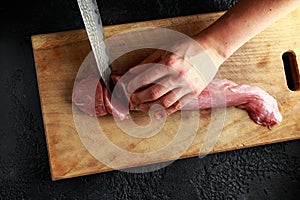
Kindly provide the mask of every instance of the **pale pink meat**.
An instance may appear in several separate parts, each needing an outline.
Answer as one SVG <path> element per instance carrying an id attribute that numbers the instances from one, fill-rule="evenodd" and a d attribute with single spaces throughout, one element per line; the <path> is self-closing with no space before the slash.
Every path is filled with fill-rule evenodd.
<path id="1" fill-rule="evenodd" d="M 278 108 L 277 101 L 270 95 L 266 92 L 260 88 L 243 84 L 237 84 L 231 81 L 224 79 L 214 79 L 202 92 L 198 97 L 198 98 L 193 100 L 188 104 L 183 107 L 184 110 L 207 109 L 205 108 L 228 106 L 235 106 L 238 108 L 246 110 L 251 118 L 257 123 L 266 126 L 270 128 L 272 124 L 273 125 L 278 124 L 282 121 L 282 116 Z M 225 92 L 220 95 L 216 94 L 211 95 L 212 91 L 218 91 L 218 93 Z M 225 99 L 219 99 L 216 97 L 224 97 L 225 95 Z"/>
<path id="2" fill-rule="evenodd" d="M 270 128 L 273 125 L 281 123 L 282 117 L 278 108 L 277 102 L 273 97 L 263 90 L 259 88 L 243 84 L 237 84 L 231 81 L 224 79 L 214 79 L 202 92 L 198 97 L 199 98 L 193 100 L 182 108 L 182 110 L 192 110 L 205 109 L 215 107 L 236 106 L 236 107 L 247 111 L 252 120 L 259 124 L 264 125 Z M 104 86 L 99 81 L 96 76 L 91 75 L 75 84 L 74 84 L 72 100 L 79 109 L 92 116 L 102 116 L 108 113 L 112 114 L 115 117 L 120 120 L 127 118 L 129 114 L 128 109 L 115 109 L 111 103 L 111 97 Z M 97 81 L 97 85 L 96 92 L 92 91 L 89 88 L 90 83 L 95 85 L 95 81 Z M 113 81 L 118 81 L 120 77 L 113 76 Z M 95 101 L 92 101 L 92 96 L 95 95 Z M 117 107 L 122 108 L 122 105 Z M 95 102 L 94 106 L 92 102 Z"/>
<path id="3" fill-rule="evenodd" d="M 103 97 L 103 87 L 99 81 L 97 76 L 93 74 L 92 74 L 85 78 L 83 79 L 78 82 L 75 83 L 73 89 L 72 100 L 80 110 L 92 116 L 103 116 L 107 114 L 107 112 Z M 96 87 L 96 91 L 94 90 Z"/>

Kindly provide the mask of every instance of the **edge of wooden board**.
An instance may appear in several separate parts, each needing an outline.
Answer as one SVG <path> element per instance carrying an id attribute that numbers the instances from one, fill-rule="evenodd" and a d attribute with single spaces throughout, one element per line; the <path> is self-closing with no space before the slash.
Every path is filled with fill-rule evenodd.
<path id="1" fill-rule="evenodd" d="M 209 21 L 213 21 L 224 14 L 224 12 L 214 12 L 216 13 L 195 14 L 197 15 L 182 16 L 171 18 L 158 19 L 154 20 L 127 23 L 123 24 L 119 24 L 104 26 L 105 38 L 115 34 L 116 32 L 125 31 L 135 28 L 156 26 L 154 27 L 170 27 L 181 24 L 186 23 L 196 22 L 200 16 L 205 18 Z M 31 36 L 33 46 L 35 50 L 53 48 L 57 46 L 61 46 L 61 43 L 69 44 L 80 41 L 85 40 L 89 40 L 85 29 L 78 29 L 76 30 L 72 30 L 52 33 L 40 34 L 35 35 Z M 110 34 L 107 33 L 109 29 Z M 48 43 L 49 40 L 52 43 Z M 72 35 L 72 37 L 69 36 Z"/>
<path id="2" fill-rule="evenodd" d="M 50 48 L 54 48 L 59 46 L 66 45 L 86 40 L 88 40 L 86 32 L 84 29 L 67 31 L 56 33 L 44 34 L 36 35 L 32 36 L 32 43 L 35 51 L 44 50 Z M 221 16 L 225 12 L 218 12 L 220 13 L 212 13 L 189 16 L 155 20 L 144 22 L 131 23 L 127 24 L 107 26 L 106 25 L 105 30 L 109 30 L 111 35 L 121 30 L 125 31 L 133 28 L 149 26 L 148 22 L 153 25 L 163 27 L 168 26 L 177 25 L 181 23 L 191 23 L 191 21 L 187 22 L 187 18 L 191 20 L 197 21 L 197 15 L 202 17 L 206 15 L 215 21 L 217 17 Z M 276 142 L 291 141 L 289 140 L 299 139 L 299 137 L 289 137 L 291 138 L 280 139 L 282 140 L 276 138 L 271 141 L 260 143 L 240 146 L 226 147 L 220 151 L 214 150 L 207 154 L 212 154 L 227 151 L 248 148 L 262 145 L 271 144 Z M 52 180 L 58 180 L 62 179 L 75 177 L 83 175 L 87 175 L 95 173 L 100 173 L 99 170 L 91 171 L 87 172 L 79 173 L 75 175 L 71 174 L 66 174 L 63 176 L 54 176 L 54 173 L 52 173 L 52 167 L 50 163 L 50 167 Z M 192 157 L 199 156 L 199 154 L 191 155 L 183 157 L 180 157 L 180 159 L 188 158 Z M 112 171 L 110 170 L 105 170 L 101 172 Z M 47 147 L 49 150 L 48 144 L 49 144 L 47 141 Z M 44 112 L 42 112 L 43 117 L 44 119 Z M 216 17 L 211 17 L 212 14 Z M 110 37 L 107 34 L 106 37 Z M 47 136 L 45 140 L 48 140 Z M 174 22 L 177 21 L 177 23 Z M 144 24 L 147 23 L 147 25 Z"/>

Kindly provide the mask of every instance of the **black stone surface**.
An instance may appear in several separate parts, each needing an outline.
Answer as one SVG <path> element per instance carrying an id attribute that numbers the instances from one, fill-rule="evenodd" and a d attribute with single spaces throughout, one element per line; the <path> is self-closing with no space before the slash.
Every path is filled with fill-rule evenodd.
<path id="1" fill-rule="evenodd" d="M 158 171 L 142 174 L 131 174 L 117 171 L 52 182 L 50 177 L 50 173 L 39 99 L 30 35 L 83 28 L 83 23 L 75 0 L 36 0 L 20 1 L 16 0 L 0 4 L 0 109 L 1 113 L 0 128 L 0 199 L 163 199 L 297 199 L 300 195 L 300 141 L 287 142 L 253 148 L 210 155 L 203 158 L 195 158 L 180 160 Z M 97 2 L 101 5 L 102 20 L 105 25 L 148 20 L 224 10 L 230 8 L 236 1 L 208 0 L 115 0 L 106 1 L 102 0 Z M 288 129 L 285 134 L 290 134 Z"/>

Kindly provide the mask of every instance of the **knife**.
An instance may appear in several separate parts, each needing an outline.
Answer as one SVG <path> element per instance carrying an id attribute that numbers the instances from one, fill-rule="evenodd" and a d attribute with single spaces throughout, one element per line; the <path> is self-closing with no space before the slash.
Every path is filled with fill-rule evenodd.
<path id="1" fill-rule="evenodd" d="M 112 93 L 114 86 L 113 82 L 110 77 L 111 73 L 111 70 L 108 64 L 109 63 L 109 59 L 108 55 L 106 51 L 107 50 L 104 41 L 104 31 L 100 14 L 97 4 L 96 0 L 77 0 L 80 10 L 86 29 L 88 36 L 94 55 L 100 75 L 106 87 L 110 94 Z"/>

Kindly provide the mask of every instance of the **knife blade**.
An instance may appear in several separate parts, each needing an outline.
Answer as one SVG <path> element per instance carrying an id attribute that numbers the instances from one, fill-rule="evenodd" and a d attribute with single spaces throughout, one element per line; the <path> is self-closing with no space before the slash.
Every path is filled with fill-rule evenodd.
<path id="1" fill-rule="evenodd" d="M 104 41 L 104 31 L 100 14 L 96 0 L 77 0 L 80 10 L 86 29 L 88 36 L 97 65 L 100 75 L 106 87 L 110 94 L 111 94 L 114 86 L 113 82 L 110 77 L 111 73 L 111 70 L 108 64 L 109 63 L 109 59 Z"/>

